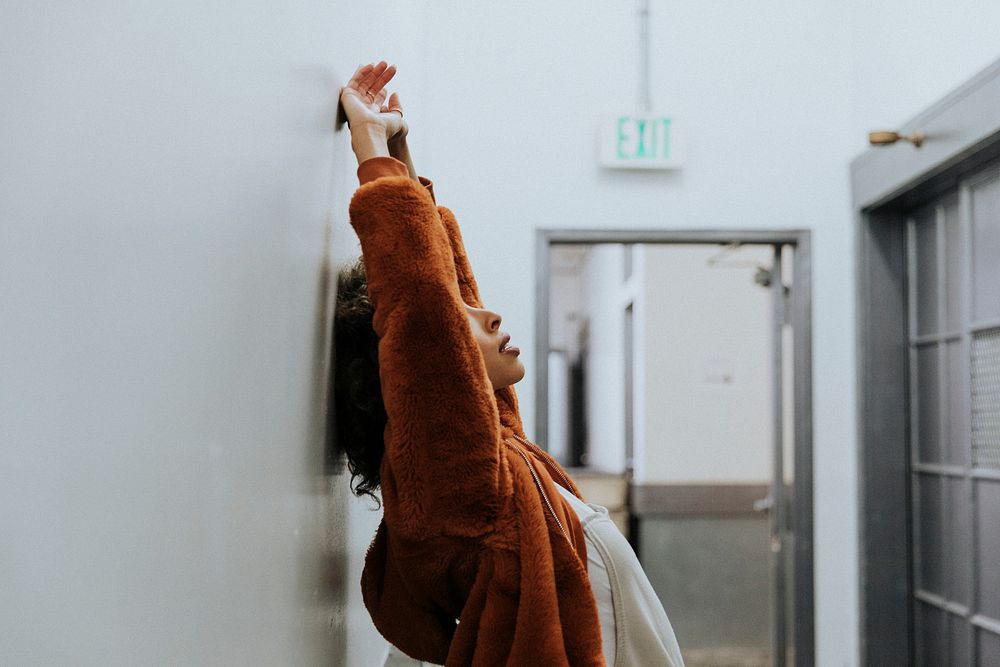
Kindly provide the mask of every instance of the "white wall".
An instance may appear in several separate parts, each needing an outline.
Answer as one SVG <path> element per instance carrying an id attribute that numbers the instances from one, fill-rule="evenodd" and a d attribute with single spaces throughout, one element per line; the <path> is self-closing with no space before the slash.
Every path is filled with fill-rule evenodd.
<path id="1" fill-rule="evenodd" d="M 624 471 L 625 455 L 624 426 L 625 422 L 624 387 L 624 312 L 628 297 L 624 287 L 624 262 L 623 245 L 601 244 L 590 247 L 581 276 L 583 282 L 581 310 L 588 327 L 589 337 L 586 353 L 585 384 L 588 454 L 588 466 L 601 471 L 615 473 Z"/>
<path id="2" fill-rule="evenodd" d="M 414 62 L 413 16 L 385 2 L 354 7 L 315 1 L 157 4 L 104 0 L 88 3 L 6 2 L 0 34 L 0 322 L 0 584 L 0 664 L 342 664 L 350 628 L 349 664 L 370 664 L 381 646 L 358 600 L 359 563 L 375 526 L 359 501 L 348 502 L 345 477 L 324 474 L 323 451 L 329 308 L 328 258 L 348 254 L 347 200 L 355 186 L 348 144 L 331 129 L 337 89 L 360 59 L 382 54 Z M 377 22 L 377 36 L 356 27 Z"/>
<path id="3" fill-rule="evenodd" d="M 580 325 L 579 311 L 582 306 L 582 294 L 583 282 L 578 268 L 574 265 L 553 273 L 550 279 L 550 305 L 549 331 L 550 349 L 564 351 L 570 358 L 575 358 L 578 353 L 578 337 Z"/>
<path id="4" fill-rule="evenodd" d="M 866 149 L 867 133 L 872 130 L 897 128 L 1000 57 L 1000 42 L 997 38 L 997 26 L 1000 22 L 1000 4 L 992 0 L 956 0 L 914 3 L 907 0 L 880 0 L 875 3 L 851 0 L 850 90 L 852 139 L 856 153 Z"/>
<path id="5" fill-rule="evenodd" d="M 745 246 L 724 256 L 718 266 L 709 266 L 709 259 L 720 255 L 718 246 L 642 246 L 644 287 L 637 305 L 643 312 L 640 365 L 645 369 L 644 380 L 637 390 L 644 394 L 642 428 L 637 434 L 641 447 L 636 478 L 638 483 L 770 483 L 772 454 L 771 293 L 753 281 L 755 266 L 771 267 L 773 253 L 768 246 Z"/>

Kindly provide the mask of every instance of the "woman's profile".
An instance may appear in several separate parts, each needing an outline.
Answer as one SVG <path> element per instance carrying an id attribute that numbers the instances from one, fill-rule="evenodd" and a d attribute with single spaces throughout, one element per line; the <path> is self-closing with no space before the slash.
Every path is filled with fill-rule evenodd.
<path id="1" fill-rule="evenodd" d="M 408 131 L 399 97 L 385 90 L 396 69 L 382 62 L 359 67 L 340 95 L 357 161 L 360 185 L 350 203 L 350 221 L 361 242 L 363 258 L 340 273 L 335 318 L 335 402 L 338 441 L 347 454 L 356 494 L 381 494 L 383 517 L 367 553 L 361 582 L 364 602 L 378 631 L 399 651 L 414 659 L 444 665 L 681 665 L 680 651 L 667 617 L 631 548 L 601 506 L 586 504 L 567 472 L 524 434 L 513 385 L 525 375 L 518 349 L 501 327 L 502 318 L 482 304 L 456 219 L 449 209 L 436 205 L 431 182 L 417 176 L 406 141 Z"/>

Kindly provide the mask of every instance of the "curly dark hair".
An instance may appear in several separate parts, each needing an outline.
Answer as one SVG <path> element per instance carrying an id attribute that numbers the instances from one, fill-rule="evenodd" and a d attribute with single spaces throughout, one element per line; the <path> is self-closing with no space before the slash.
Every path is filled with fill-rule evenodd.
<path id="1" fill-rule="evenodd" d="M 343 268 L 338 273 L 336 303 L 334 317 L 334 397 L 335 435 L 338 448 L 346 454 L 353 492 L 358 496 L 367 495 L 380 502 L 375 492 L 380 487 L 380 467 L 384 451 L 383 435 L 387 419 L 381 392 L 378 353 L 378 338 L 373 328 L 374 308 L 368 294 L 367 279 L 363 257 L 359 257 L 354 263 Z"/>

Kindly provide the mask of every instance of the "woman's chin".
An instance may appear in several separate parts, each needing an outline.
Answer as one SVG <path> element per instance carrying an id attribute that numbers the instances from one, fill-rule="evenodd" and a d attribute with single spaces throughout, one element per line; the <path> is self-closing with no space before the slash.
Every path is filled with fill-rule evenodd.
<path id="1" fill-rule="evenodd" d="M 515 384 L 523 379 L 526 373 L 524 365 L 517 359 L 516 366 L 516 370 L 513 374 L 513 378 L 510 384 L 512 385 Z"/>
<path id="2" fill-rule="evenodd" d="M 493 382 L 494 391 L 498 391 L 505 388 L 512 386 L 524 378 L 525 372 L 523 366 L 520 366 L 516 371 L 506 374 L 497 382 Z"/>

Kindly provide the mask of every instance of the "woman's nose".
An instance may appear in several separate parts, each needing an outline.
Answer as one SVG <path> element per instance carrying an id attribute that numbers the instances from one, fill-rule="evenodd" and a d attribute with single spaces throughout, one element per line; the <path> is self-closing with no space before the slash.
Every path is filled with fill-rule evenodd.
<path id="1" fill-rule="evenodd" d="M 498 314 L 490 311 L 487 311 L 487 317 L 488 327 L 490 331 L 498 330 L 502 321 L 502 317 Z"/>

